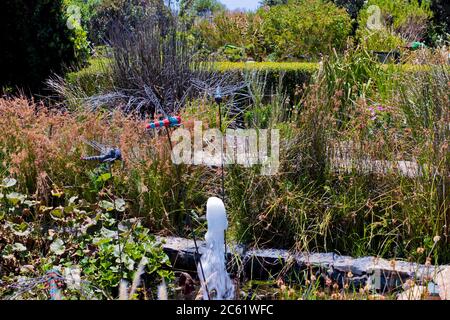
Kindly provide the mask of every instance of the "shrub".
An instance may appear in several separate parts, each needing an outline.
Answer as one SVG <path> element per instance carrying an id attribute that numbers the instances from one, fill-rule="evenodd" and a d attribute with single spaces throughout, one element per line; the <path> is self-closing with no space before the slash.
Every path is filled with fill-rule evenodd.
<path id="1" fill-rule="evenodd" d="M 106 91 L 113 89 L 113 81 L 111 77 L 110 63 L 111 63 L 110 59 L 103 57 L 99 57 L 95 58 L 88 59 L 88 66 L 75 72 L 71 72 L 66 75 L 66 78 L 68 85 L 78 87 L 85 97 L 96 95 Z"/>
<path id="2" fill-rule="evenodd" d="M 300 58 L 305 55 L 310 55 L 317 58 L 320 54 L 329 54 L 333 48 L 339 50 L 344 48 L 347 38 L 351 31 L 351 22 L 350 18 L 344 9 L 339 9 L 332 3 L 320 0 L 304 1 L 306 0 L 298 0 L 296 1 L 291 1 L 286 5 L 280 5 L 257 10 L 263 21 L 262 32 L 264 37 L 265 45 L 271 53 L 273 53 L 277 60 L 291 57 L 296 58 Z"/>
<path id="3" fill-rule="evenodd" d="M 261 32 L 262 22 L 261 16 L 255 13 L 233 12 L 222 12 L 214 16 L 212 23 L 205 19 L 200 19 L 195 25 L 193 29 L 194 37 L 200 40 L 200 46 L 210 52 L 217 51 L 220 47 L 226 50 L 225 46 L 233 46 L 245 51 L 245 56 L 243 55 L 240 60 L 245 60 L 248 56 L 256 60 L 261 60 L 265 58 L 267 53 L 264 47 L 264 40 Z"/>
<path id="4" fill-rule="evenodd" d="M 358 20 L 359 24 L 357 32 L 357 36 L 367 49 L 379 51 L 390 51 L 404 45 L 408 42 L 422 40 L 427 30 L 427 24 L 432 14 L 429 8 L 429 1 L 377 0 L 369 0 L 364 6 L 360 13 Z M 373 27 L 368 27 L 368 23 L 372 23 Z"/>
<path id="5" fill-rule="evenodd" d="M 96 12 L 98 7 L 105 1 L 103 0 L 64 0 L 67 7 L 68 6 L 73 6 L 78 8 L 73 8 L 73 12 L 72 13 L 77 15 L 79 14 L 80 21 L 83 25 L 86 28 L 87 24 Z"/>
<path id="6" fill-rule="evenodd" d="M 0 61 L 1 67 L 0 86 L 22 87 L 35 92 L 42 88 L 43 81 L 53 72 L 62 73 L 65 67 L 82 63 L 86 59 L 88 51 L 88 45 L 85 32 L 79 25 L 72 29 L 67 26 L 68 15 L 63 1 L 38 0 L 32 1 L 8 1 L 2 2 L 2 20 L 2 49 L 0 53 Z"/>
<path id="7" fill-rule="evenodd" d="M 89 20 L 88 26 L 90 39 L 97 44 L 103 44 L 108 41 L 109 35 L 115 25 L 121 25 L 128 30 L 133 30 L 146 20 L 148 16 L 159 10 L 163 7 L 162 1 L 156 0 L 103 0 L 100 5 L 98 5 Z"/>
<path id="8" fill-rule="evenodd" d="M 203 64 L 197 58 L 184 31 L 185 26 L 184 22 L 179 20 L 179 16 L 168 7 L 163 7 L 148 15 L 144 23 L 130 29 L 119 23 L 115 25 L 110 36 L 110 42 L 113 53 L 111 67 L 115 90 L 93 98 L 99 101 L 98 105 L 114 108 L 120 105 L 125 112 L 135 112 L 145 115 L 153 116 L 155 112 L 170 113 L 177 112 L 186 102 L 188 98 L 199 92 L 192 85 L 193 80 L 207 74 L 206 70 L 199 67 Z"/>
<path id="9" fill-rule="evenodd" d="M 189 12 L 191 15 L 205 16 L 218 12 L 224 11 L 225 10 L 225 6 L 220 2 L 216 0 L 196 0 L 194 1 L 193 1 L 189 8 L 186 8 Z"/>

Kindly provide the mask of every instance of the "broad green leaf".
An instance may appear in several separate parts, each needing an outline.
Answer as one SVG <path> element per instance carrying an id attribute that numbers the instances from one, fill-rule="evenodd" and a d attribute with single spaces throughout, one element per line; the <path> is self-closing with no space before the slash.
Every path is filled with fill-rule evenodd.
<path id="1" fill-rule="evenodd" d="M 120 212 L 124 212 L 126 207 L 126 201 L 125 203 L 124 199 L 120 198 L 115 200 L 115 209 Z"/>
<path id="2" fill-rule="evenodd" d="M 69 201 L 69 205 L 70 205 L 74 204 L 77 199 L 78 199 L 78 196 L 74 196 L 70 198 Z"/>
<path id="3" fill-rule="evenodd" d="M 50 251 L 56 254 L 57 255 L 61 255 L 65 252 L 65 248 L 64 243 L 61 239 L 56 239 L 55 242 L 54 240 L 50 246 Z"/>
<path id="4" fill-rule="evenodd" d="M 110 230 L 106 228 L 102 227 L 100 231 L 100 234 L 105 238 L 112 239 L 117 238 L 117 231 Z"/>
<path id="5" fill-rule="evenodd" d="M 102 238 L 96 237 L 94 238 L 93 238 L 92 242 L 94 245 L 101 246 L 103 244 L 105 244 L 111 241 L 111 239 L 109 238 Z"/>
<path id="6" fill-rule="evenodd" d="M 97 178 L 97 180 L 95 181 L 100 182 L 105 182 L 109 180 L 110 178 L 111 180 L 111 174 L 109 173 L 105 173 L 101 175 Z"/>
<path id="7" fill-rule="evenodd" d="M 25 200 L 24 203 L 26 205 L 29 207 L 32 207 L 40 203 L 38 202 L 40 201 L 29 200 Z"/>
<path id="8" fill-rule="evenodd" d="M 23 202 L 26 198 L 26 196 L 22 194 L 15 192 L 13 192 L 6 195 L 6 196 L 8 200 L 12 205 L 16 205 L 20 202 Z"/>
<path id="9" fill-rule="evenodd" d="M 98 203 L 99 206 L 107 211 L 111 211 L 114 210 L 114 204 L 112 202 L 104 200 L 103 200 Z"/>
<path id="10" fill-rule="evenodd" d="M 58 207 L 54 209 L 50 212 L 50 214 L 53 219 L 58 220 L 62 219 L 64 216 L 64 208 L 62 207 Z"/>
<path id="11" fill-rule="evenodd" d="M 27 249 L 23 244 L 19 243 L 15 243 L 12 245 L 12 249 L 13 251 L 22 252 L 27 250 Z"/>
<path id="12" fill-rule="evenodd" d="M 3 179 L 3 180 L 0 186 L 0 187 L 7 188 L 14 186 L 17 182 L 17 180 L 13 178 L 7 178 Z"/>
<path id="13" fill-rule="evenodd" d="M 31 231 L 28 224 L 25 222 L 23 222 L 19 224 L 14 224 L 10 225 L 14 235 L 22 237 L 23 235 L 24 237 L 29 235 Z"/>

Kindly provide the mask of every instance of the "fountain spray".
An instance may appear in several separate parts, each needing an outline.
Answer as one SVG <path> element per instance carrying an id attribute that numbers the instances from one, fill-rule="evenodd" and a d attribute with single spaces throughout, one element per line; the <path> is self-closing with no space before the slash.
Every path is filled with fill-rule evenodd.
<path id="1" fill-rule="evenodd" d="M 202 285 L 204 299 L 208 299 L 208 293 L 212 299 L 219 300 L 234 299 L 234 286 L 229 275 L 226 270 L 224 237 L 228 224 L 224 203 L 220 198 L 214 197 L 210 197 L 207 202 L 207 211 L 206 216 L 208 225 L 208 229 L 205 237 L 206 247 L 201 249 L 202 253 L 198 269 L 202 266 L 206 281 L 201 281 Z"/>

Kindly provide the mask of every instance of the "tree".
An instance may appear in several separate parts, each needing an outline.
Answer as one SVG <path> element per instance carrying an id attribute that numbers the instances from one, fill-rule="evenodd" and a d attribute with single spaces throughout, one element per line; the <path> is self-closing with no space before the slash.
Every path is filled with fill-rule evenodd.
<path id="1" fill-rule="evenodd" d="M 430 8 L 433 13 L 432 19 L 428 29 L 426 40 L 428 44 L 432 45 L 437 43 L 441 39 L 448 39 L 450 36 L 450 2 L 447 0 L 432 0 Z"/>
<path id="2" fill-rule="evenodd" d="M 284 4 L 287 4 L 288 0 L 263 0 L 260 2 L 262 6 L 272 6 Z"/>
<path id="3" fill-rule="evenodd" d="M 181 17 L 186 14 L 192 17 L 198 16 L 203 17 L 216 13 L 224 11 L 226 8 L 222 3 L 217 0 L 179 0 L 180 13 Z"/>
<path id="4" fill-rule="evenodd" d="M 69 27 L 67 9 L 62 0 L 4 0 L 2 4 L 0 28 L 2 43 L 2 50 L 0 50 L 0 88 L 8 87 L 13 89 L 20 88 L 24 89 L 26 93 L 37 93 L 43 86 L 43 82 L 53 73 L 62 73 L 65 67 L 82 62 L 87 57 L 88 45 L 85 32 L 79 25 Z"/>

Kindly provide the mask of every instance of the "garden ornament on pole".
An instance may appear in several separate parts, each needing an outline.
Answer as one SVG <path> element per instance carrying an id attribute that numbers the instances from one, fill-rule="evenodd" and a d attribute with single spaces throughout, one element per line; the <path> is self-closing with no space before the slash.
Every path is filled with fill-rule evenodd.
<path id="1" fill-rule="evenodd" d="M 100 152 L 100 155 L 94 156 L 85 156 L 81 158 L 82 160 L 91 161 L 98 161 L 102 163 L 111 163 L 116 161 L 120 161 L 122 160 L 122 156 L 121 152 L 119 148 L 109 147 L 103 145 L 97 142 L 93 141 L 88 141 L 84 140 L 84 142 Z"/>
<path id="2" fill-rule="evenodd" d="M 85 156 L 80 159 L 87 161 L 99 161 L 100 163 L 104 163 L 108 164 L 109 173 L 112 180 L 112 186 L 114 189 L 114 180 L 112 174 L 112 164 L 116 161 L 122 161 L 122 154 L 119 148 L 115 147 L 111 147 L 103 145 L 95 141 L 82 140 L 87 144 L 98 151 L 101 155 L 93 156 Z M 117 231 L 117 236 L 119 251 L 120 271 L 122 277 L 123 273 L 122 251 L 120 239 L 119 222 L 119 214 L 116 210 L 116 220 L 118 224 Z"/>
<path id="3" fill-rule="evenodd" d="M 182 120 L 180 116 L 170 116 L 160 120 L 156 120 L 146 125 L 147 129 L 153 129 L 164 128 L 166 133 L 171 151 L 173 151 L 173 146 L 169 132 L 169 128 L 178 127 L 182 125 Z M 199 258 L 200 255 L 195 234 L 194 229 L 191 224 L 190 214 L 187 214 L 187 219 L 186 224 L 190 227 L 195 247 L 195 251 L 194 258 L 195 262 L 200 266 L 200 269 L 205 286 L 206 294 L 210 301 L 210 294 L 206 282 L 205 274 L 201 260 Z M 176 171 L 178 180 L 181 181 L 181 176 L 177 167 Z M 183 207 L 186 207 L 185 203 Z M 185 200 L 183 196 L 183 201 Z"/>

